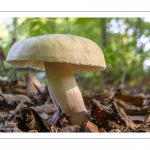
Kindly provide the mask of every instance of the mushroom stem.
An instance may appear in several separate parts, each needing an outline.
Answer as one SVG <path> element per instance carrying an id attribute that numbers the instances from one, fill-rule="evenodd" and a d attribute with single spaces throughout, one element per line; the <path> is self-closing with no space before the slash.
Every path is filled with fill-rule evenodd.
<path id="1" fill-rule="evenodd" d="M 45 69 L 48 82 L 48 84 L 49 92 L 54 103 L 58 111 L 59 108 L 59 106 L 65 115 L 70 116 L 69 120 L 72 125 L 78 124 L 77 125 L 81 126 L 84 121 L 86 121 L 90 120 L 90 118 L 85 107 L 82 95 L 79 89 L 74 76 L 73 69 L 71 64 L 64 63 L 60 63 L 44 62 Z"/>

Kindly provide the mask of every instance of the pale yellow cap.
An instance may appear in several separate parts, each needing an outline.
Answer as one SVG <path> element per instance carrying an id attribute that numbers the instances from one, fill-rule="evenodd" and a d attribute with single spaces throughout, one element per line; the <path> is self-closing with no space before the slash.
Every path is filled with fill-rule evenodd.
<path id="1" fill-rule="evenodd" d="M 15 66 L 22 67 L 28 67 L 43 70 L 45 70 L 43 61 L 44 62 L 52 62 L 65 63 L 69 63 L 73 65 L 74 72 L 95 71 L 104 70 L 106 67 L 106 65 L 103 53 L 101 49 L 97 44 L 90 40 L 89 39 L 73 35 L 63 34 L 48 34 L 50 35 L 39 36 L 30 38 L 16 42 L 11 48 L 7 56 L 7 57 L 6 61 Z"/>

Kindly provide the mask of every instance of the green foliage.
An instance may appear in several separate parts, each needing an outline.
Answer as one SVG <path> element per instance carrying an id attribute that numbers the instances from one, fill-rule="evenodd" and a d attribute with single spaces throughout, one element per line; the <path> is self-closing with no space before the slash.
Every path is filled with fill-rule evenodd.
<path id="1" fill-rule="evenodd" d="M 75 23 L 78 24 L 85 24 L 89 23 L 92 19 L 93 18 L 83 18 L 85 19 L 81 18 L 78 18 Z"/>
<path id="2" fill-rule="evenodd" d="M 11 45 L 13 37 L 14 39 L 19 40 L 35 36 L 38 36 L 46 34 L 57 34 L 55 33 L 64 34 L 71 34 L 80 36 L 85 37 L 92 40 L 98 44 L 102 48 L 105 58 L 107 66 L 107 70 L 100 72 L 90 72 L 76 75 L 77 80 L 82 89 L 82 90 L 86 89 L 98 91 L 100 83 L 102 86 L 106 84 L 123 85 L 127 82 L 133 81 L 132 83 L 149 76 L 150 72 L 143 69 L 143 62 L 150 57 L 150 51 L 145 49 L 146 44 L 150 42 L 150 22 L 146 22 L 143 18 L 12 18 L 12 22 L 6 25 L 6 29 L 8 33 L 7 36 L 1 34 L 0 46 L 5 50 L 6 56 Z M 39 78 L 45 82 L 44 77 Z M 146 42 L 142 41 L 142 38 L 148 41 Z M 0 23 L 0 32 L 2 27 Z"/>

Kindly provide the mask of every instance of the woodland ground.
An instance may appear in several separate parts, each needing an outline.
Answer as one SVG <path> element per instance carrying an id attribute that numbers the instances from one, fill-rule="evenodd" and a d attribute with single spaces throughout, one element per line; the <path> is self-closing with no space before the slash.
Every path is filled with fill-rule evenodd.
<path id="1" fill-rule="evenodd" d="M 69 116 L 56 111 L 48 92 L 47 86 L 40 83 L 40 82 L 32 72 L 28 72 L 25 77 L 25 83 L 19 80 L 10 81 L 4 78 L 0 78 L 0 132 L 150 132 L 150 95 L 142 93 L 138 93 L 142 91 L 139 85 L 139 87 L 128 88 L 128 93 L 130 90 L 130 94 L 125 94 L 123 89 L 116 88 L 112 86 L 107 87 L 102 93 L 90 93 L 88 94 L 82 93 L 83 97 L 86 107 L 92 121 L 84 122 L 81 126 L 75 125 L 71 125 L 69 122 Z"/>

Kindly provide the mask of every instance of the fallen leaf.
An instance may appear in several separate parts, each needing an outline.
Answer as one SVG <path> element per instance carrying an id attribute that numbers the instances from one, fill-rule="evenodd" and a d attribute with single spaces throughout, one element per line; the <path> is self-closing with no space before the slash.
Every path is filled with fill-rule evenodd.
<path id="1" fill-rule="evenodd" d="M 18 124 L 18 127 L 24 131 L 25 130 L 37 130 L 39 132 L 50 132 L 50 130 L 49 126 L 46 121 L 44 121 L 36 111 L 30 108 L 24 108 L 19 112 L 20 118 L 16 118 L 18 119 L 19 122 L 20 120 L 20 124 Z"/>
<path id="2" fill-rule="evenodd" d="M 89 121 L 86 121 L 85 123 L 84 121 L 81 127 L 81 132 L 99 132 L 98 127 L 93 123 Z"/>
<path id="3" fill-rule="evenodd" d="M 80 127 L 78 125 L 70 126 L 72 125 L 68 125 L 64 127 L 61 129 L 61 132 L 80 132 Z"/>
<path id="4" fill-rule="evenodd" d="M 128 127 L 133 130 L 135 130 L 137 126 L 136 125 L 126 114 L 124 110 L 123 110 L 121 107 L 118 115 L 121 121 Z"/>

